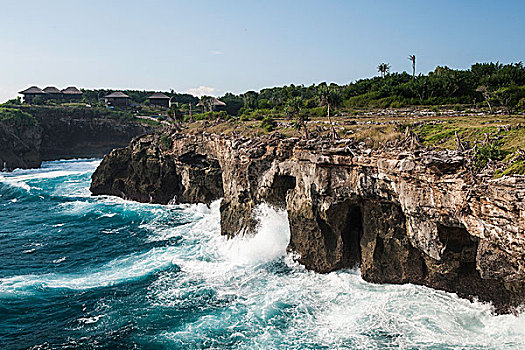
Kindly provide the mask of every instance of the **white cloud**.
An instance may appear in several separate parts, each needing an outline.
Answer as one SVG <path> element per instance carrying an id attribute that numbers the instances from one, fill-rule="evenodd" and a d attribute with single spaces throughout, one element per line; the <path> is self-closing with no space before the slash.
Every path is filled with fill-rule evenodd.
<path id="1" fill-rule="evenodd" d="M 223 55 L 224 53 L 224 52 L 216 50 L 211 51 L 211 54 L 214 55 Z"/>
<path id="2" fill-rule="evenodd" d="M 191 88 L 186 91 L 186 93 L 199 97 L 203 96 L 204 95 L 215 96 L 216 88 L 204 86 L 200 86 L 196 88 Z"/>

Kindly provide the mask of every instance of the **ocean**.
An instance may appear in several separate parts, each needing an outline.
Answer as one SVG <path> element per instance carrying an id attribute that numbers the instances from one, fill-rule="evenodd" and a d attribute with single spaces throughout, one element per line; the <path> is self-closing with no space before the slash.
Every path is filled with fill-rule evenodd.
<path id="1" fill-rule="evenodd" d="M 228 239 L 220 235 L 219 201 L 209 205 L 158 205 L 134 203 L 113 197 L 90 197 L 90 177 L 101 160 L 90 159 L 45 162 L 41 169 L 19 170 L 0 174 L 0 349 L 373 349 L 525 349 L 525 315 L 493 315 L 491 305 L 462 299 L 453 294 L 414 285 L 378 285 L 365 282 L 357 269 L 322 274 L 305 270 L 286 249 L 289 237 L 286 213 L 262 204 L 257 210 L 261 223 L 254 236 Z"/>

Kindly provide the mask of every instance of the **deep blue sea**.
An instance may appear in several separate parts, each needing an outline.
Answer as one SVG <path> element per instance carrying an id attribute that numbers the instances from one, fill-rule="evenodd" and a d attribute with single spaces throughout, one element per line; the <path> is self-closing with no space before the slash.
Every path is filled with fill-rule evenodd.
<path id="1" fill-rule="evenodd" d="M 450 294 L 415 285 L 373 285 L 362 280 L 358 271 L 341 271 L 323 275 L 307 271 L 285 252 L 289 237 L 286 214 L 264 205 L 258 208 L 261 224 L 255 236 L 228 240 L 220 235 L 218 202 L 211 205 L 156 205 L 135 203 L 112 197 L 91 197 L 89 191 L 90 177 L 100 160 L 70 160 L 44 163 L 42 169 L 17 171 L 0 174 L 0 349 L 76 349 L 406 349 L 525 349 L 525 314 L 493 316 L 489 304 L 473 303 Z"/>

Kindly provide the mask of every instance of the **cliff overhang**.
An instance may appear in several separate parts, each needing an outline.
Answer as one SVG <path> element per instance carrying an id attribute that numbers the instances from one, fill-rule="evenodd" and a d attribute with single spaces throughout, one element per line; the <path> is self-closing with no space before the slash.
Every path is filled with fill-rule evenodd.
<path id="1" fill-rule="evenodd" d="M 94 195 L 109 194 L 143 202 L 162 203 L 206 203 L 221 198 L 221 228 L 224 235 L 232 236 L 252 231 L 258 222 L 252 211 L 264 202 L 287 210 L 291 236 L 289 249 L 297 253 L 298 260 L 309 269 L 324 273 L 343 268 L 359 266 L 365 280 L 377 283 L 411 283 L 420 284 L 493 303 L 497 312 L 510 312 L 525 301 L 525 177 L 506 177 L 496 180 L 478 176 L 469 170 L 468 158 L 459 152 L 422 150 L 410 151 L 400 149 L 373 151 L 348 140 L 333 141 L 320 139 L 306 141 L 295 138 L 284 138 L 278 134 L 254 138 L 231 137 L 212 134 L 193 135 L 173 134 L 169 145 L 158 135 L 148 135 L 134 139 L 128 147 L 116 150 L 107 155 L 93 175 L 91 190 Z"/>

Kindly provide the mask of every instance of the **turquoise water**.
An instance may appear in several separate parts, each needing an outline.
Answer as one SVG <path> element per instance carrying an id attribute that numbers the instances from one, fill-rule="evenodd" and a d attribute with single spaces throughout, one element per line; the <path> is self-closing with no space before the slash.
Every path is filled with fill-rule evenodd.
<path id="1" fill-rule="evenodd" d="M 286 214 L 263 205 L 257 210 L 262 223 L 254 237 L 227 240 L 220 235 L 218 202 L 211 205 L 165 206 L 134 203 L 111 197 L 89 197 L 90 177 L 99 160 L 47 161 L 41 169 L 0 174 L 0 349 L 36 348 L 167 349 L 381 349 L 525 349 L 525 314 L 493 316 L 490 305 L 462 300 L 451 294 L 411 285 L 375 285 L 362 281 L 358 271 L 341 271 L 324 275 L 306 271 L 285 253 L 289 237 Z"/>

